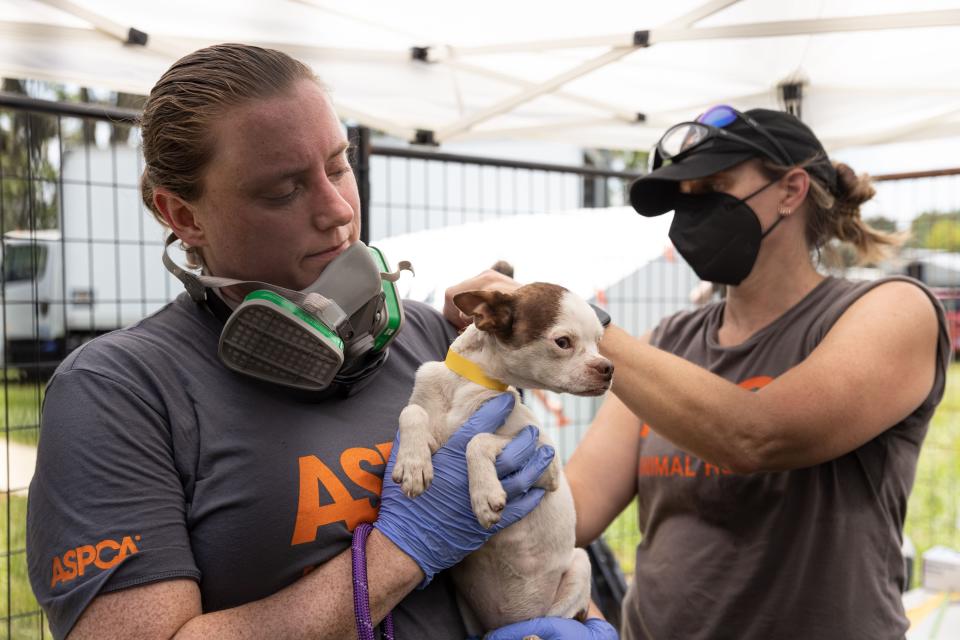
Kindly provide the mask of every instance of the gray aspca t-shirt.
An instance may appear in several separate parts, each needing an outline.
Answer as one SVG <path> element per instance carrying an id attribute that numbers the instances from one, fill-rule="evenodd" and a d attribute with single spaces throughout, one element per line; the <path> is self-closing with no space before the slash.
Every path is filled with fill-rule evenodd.
<path id="1" fill-rule="evenodd" d="M 406 324 L 392 346 L 384 368 L 366 388 L 349 398 L 313 403 L 296 399 L 275 388 L 231 372 L 220 363 L 216 350 L 222 323 L 185 295 L 134 326 L 97 338 L 69 356 L 53 377 L 46 392 L 36 472 L 29 491 L 27 551 L 31 583 L 57 638 L 65 637 L 87 605 L 99 594 L 170 578 L 189 578 L 198 581 L 205 613 L 232 607 L 270 596 L 349 547 L 354 526 L 376 518 L 382 476 L 397 428 L 399 413 L 408 401 L 417 367 L 424 361 L 442 359 L 456 332 L 436 311 L 423 304 L 405 302 Z M 394 611 L 399 638 L 465 638 L 449 578 L 442 573 L 424 591 L 414 591 Z"/>
<path id="2" fill-rule="evenodd" d="M 659 640 L 800 640 L 871 640 L 903 638 L 908 625 L 900 598 L 906 574 L 901 553 L 901 533 L 919 451 L 934 409 L 943 393 L 950 348 L 943 310 L 926 288 L 937 310 L 940 326 L 936 376 L 931 393 L 913 413 L 858 449 L 824 464 L 789 471 L 738 475 L 705 462 L 671 444 L 646 425 L 643 429 L 638 472 L 638 515 L 643 538 L 636 552 L 636 575 L 624 604 L 624 638 Z M 785 314 L 738 346 L 722 347 L 715 341 L 725 308 L 722 302 L 670 317 L 655 330 L 651 343 L 751 390 L 757 390 L 806 359 L 847 308 L 881 281 L 857 282 L 828 278 Z"/>

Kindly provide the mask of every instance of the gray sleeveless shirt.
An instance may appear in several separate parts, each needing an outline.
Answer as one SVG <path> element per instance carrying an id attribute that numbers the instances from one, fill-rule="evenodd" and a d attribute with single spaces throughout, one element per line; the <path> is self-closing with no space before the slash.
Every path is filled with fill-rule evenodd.
<path id="1" fill-rule="evenodd" d="M 740 475 L 711 465 L 683 451 L 644 425 L 638 472 L 638 516 L 643 539 L 637 549 L 635 578 L 624 604 L 624 639 L 798 639 L 837 640 L 903 638 L 908 625 L 900 599 L 906 573 L 900 549 L 902 529 L 920 447 L 935 408 L 943 394 L 950 349 L 943 309 L 925 287 L 937 311 L 940 326 L 935 381 L 929 396 L 913 413 L 858 449 L 818 466 L 787 471 Z M 867 282 L 827 278 L 785 314 L 738 346 L 720 347 L 716 338 L 725 310 L 722 302 L 669 317 L 655 329 L 650 343 L 754 391 L 806 359 L 848 307 L 868 291 L 889 279 Z"/>

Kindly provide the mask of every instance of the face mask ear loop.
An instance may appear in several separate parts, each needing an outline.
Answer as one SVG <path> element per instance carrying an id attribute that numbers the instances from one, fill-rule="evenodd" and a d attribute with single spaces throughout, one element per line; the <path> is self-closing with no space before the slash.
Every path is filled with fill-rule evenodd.
<path id="1" fill-rule="evenodd" d="M 763 191 L 773 184 L 780 182 L 778 178 L 767 183 L 755 191 L 740 200 L 745 203 L 747 201 Z"/>
<path id="2" fill-rule="evenodd" d="M 749 195 L 741 199 L 744 204 L 750 199 L 766 189 L 773 184 L 774 184 L 780 180 L 778 178 L 767 183 Z M 776 221 L 771 227 L 761 234 L 761 240 L 774 230 L 786 216 L 781 214 Z"/>
<path id="3" fill-rule="evenodd" d="M 771 233 L 787 216 L 782 214 L 779 214 L 777 219 L 773 225 L 761 234 L 761 240 Z"/>

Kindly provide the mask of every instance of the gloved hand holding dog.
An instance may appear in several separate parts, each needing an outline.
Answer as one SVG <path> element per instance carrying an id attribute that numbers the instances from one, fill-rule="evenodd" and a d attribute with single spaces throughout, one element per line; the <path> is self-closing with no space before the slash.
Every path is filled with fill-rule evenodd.
<path id="1" fill-rule="evenodd" d="M 484 640 L 519 640 L 532 636 L 536 636 L 543 640 L 618 640 L 619 636 L 615 628 L 607 622 L 598 618 L 591 618 L 582 623 L 571 619 L 551 617 L 545 617 L 525 621 L 502 627 L 486 635 Z"/>
<path id="2" fill-rule="evenodd" d="M 479 522 L 471 506 L 465 453 L 467 444 L 473 436 L 484 432 L 491 433 L 501 426 L 514 407 L 514 396 L 506 392 L 486 402 L 432 457 L 434 480 L 425 492 L 414 499 L 408 498 L 392 479 L 392 472 L 398 448 L 396 440 L 384 474 L 379 517 L 372 525 L 417 562 L 426 576 L 419 588 L 426 586 L 436 573 L 456 564 L 467 555 L 481 546 L 492 535 L 528 514 L 540 501 L 545 493 L 541 488 L 530 488 L 549 465 L 554 456 L 554 448 L 547 446 L 537 448 L 538 431 L 532 426 L 524 429 L 508 444 L 497 458 L 496 468 L 508 498 L 500 522 L 486 530 Z"/>

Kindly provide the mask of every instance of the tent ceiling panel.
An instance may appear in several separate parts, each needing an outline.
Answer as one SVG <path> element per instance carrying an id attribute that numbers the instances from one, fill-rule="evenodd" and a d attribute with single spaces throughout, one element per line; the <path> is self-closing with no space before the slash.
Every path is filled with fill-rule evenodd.
<path id="1" fill-rule="evenodd" d="M 765 0 L 741 0 L 733 5 L 697 23 L 697 27 L 709 27 L 756 22 L 804 20 L 867 16 L 872 15 L 948 10 L 957 8 L 957 4 L 951 0 L 916 0 L 912 2 L 905 2 L 901 0 L 845 0 L 841 2 L 826 0 L 780 0 L 776 2 Z"/>
<path id="2" fill-rule="evenodd" d="M 665 4 L 596 0 L 580 11 L 558 9 L 556 2 L 495 0 L 472 6 L 435 0 L 370 0 L 359 7 L 352 0 L 188 1 L 73 0 L 73 11 L 68 0 L 0 0 L 0 76 L 46 79 L 145 94 L 176 57 L 206 44 L 231 40 L 261 43 L 280 48 L 310 64 L 331 88 L 332 98 L 345 116 L 401 136 L 423 128 L 459 140 L 511 137 L 569 142 L 589 146 L 625 148 L 648 147 L 669 123 L 691 118 L 713 103 L 781 108 L 777 85 L 790 79 L 803 82 L 802 117 L 832 145 L 933 137 L 958 131 L 960 100 L 960 0 L 682 0 Z M 81 17 L 86 10 L 114 24 L 138 28 L 151 36 L 146 47 L 125 44 Z M 635 48 L 622 57 L 611 51 L 611 43 L 630 43 L 637 29 L 650 29 L 651 46 Z M 430 45 L 430 62 L 411 60 L 410 48 Z M 512 44 L 509 51 L 478 54 L 479 48 Z M 563 46 L 569 39 L 594 42 L 593 46 Z M 643 123 L 632 121 L 638 112 L 647 116 Z M 857 31 L 867 23 L 883 29 Z M 906 27 L 919 22 L 943 26 Z"/>

